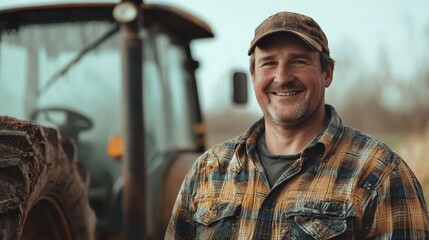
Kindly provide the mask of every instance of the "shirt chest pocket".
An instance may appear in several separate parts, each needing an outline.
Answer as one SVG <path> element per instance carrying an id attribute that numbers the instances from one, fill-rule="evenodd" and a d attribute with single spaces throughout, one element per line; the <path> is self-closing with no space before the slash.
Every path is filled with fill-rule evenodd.
<path id="1" fill-rule="evenodd" d="M 319 239 L 323 240 L 332 239 L 353 239 L 355 224 L 355 213 L 353 205 L 349 205 L 342 203 L 323 201 L 318 201 L 314 202 L 308 202 L 296 205 L 292 210 L 284 213 L 285 222 L 289 227 L 290 230 L 285 238 L 288 239 Z"/>
<path id="2" fill-rule="evenodd" d="M 231 239 L 235 235 L 236 231 L 236 223 L 238 219 L 240 212 L 240 204 L 221 202 L 211 201 L 209 202 L 205 202 L 200 204 L 197 209 L 193 216 L 193 220 L 195 224 L 195 235 L 196 239 Z"/>

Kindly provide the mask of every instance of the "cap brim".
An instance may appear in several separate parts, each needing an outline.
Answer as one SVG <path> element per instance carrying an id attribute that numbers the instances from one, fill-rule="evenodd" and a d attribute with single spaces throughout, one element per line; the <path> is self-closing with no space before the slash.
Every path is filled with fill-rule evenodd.
<path id="1" fill-rule="evenodd" d="M 320 44 L 310 37 L 300 32 L 292 30 L 287 30 L 282 29 L 278 30 L 272 31 L 267 32 L 259 37 L 253 41 L 248 51 L 248 55 L 250 56 L 254 51 L 258 43 L 259 42 L 264 38 L 275 33 L 283 32 L 290 33 L 291 33 L 299 37 L 300 38 L 307 44 L 311 47 L 320 52 L 322 52 L 323 48 Z"/>

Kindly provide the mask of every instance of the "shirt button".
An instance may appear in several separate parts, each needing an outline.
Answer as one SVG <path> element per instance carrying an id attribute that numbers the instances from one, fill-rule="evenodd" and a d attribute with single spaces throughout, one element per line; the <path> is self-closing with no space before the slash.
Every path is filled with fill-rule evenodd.
<path id="1" fill-rule="evenodd" d="M 369 191 L 371 191 L 373 187 L 371 183 L 367 182 L 364 184 L 364 188 L 368 190 Z"/>

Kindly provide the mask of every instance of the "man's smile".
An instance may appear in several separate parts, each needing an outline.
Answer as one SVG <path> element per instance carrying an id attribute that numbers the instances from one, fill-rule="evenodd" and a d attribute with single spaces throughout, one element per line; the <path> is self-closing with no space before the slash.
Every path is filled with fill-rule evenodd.
<path id="1" fill-rule="evenodd" d="M 273 94 L 277 96 L 292 96 L 297 94 L 301 92 L 299 91 L 290 91 L 288 92 L 271 92 L 271 94 Z"/>

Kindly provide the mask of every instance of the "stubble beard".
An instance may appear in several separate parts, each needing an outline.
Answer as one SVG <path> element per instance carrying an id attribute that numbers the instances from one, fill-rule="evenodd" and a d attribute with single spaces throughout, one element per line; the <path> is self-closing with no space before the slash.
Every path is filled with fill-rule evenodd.
<path id="1" fill-rule="evenodd" d="M 266 118 L 270 119 L 271 121 L 277 125 L 284 127 L 292 126 L 300 122 L 300 121 L 306 112 L 308 107 L 304 105 L 300 105 L 295 109 L 287 114 L 286 116 L 282 116 L 276 113 L 276 112 L 272 107 L 268 107 L 267 109 L 267 113 L 264 114 Z"/>
<path id="2" fill-rule="evenodd" d="M 296 107 L 292 110 L 286 114 L 282 116 L 282 115 L 276 113 L 276 112 L 273 108 L 269 106 L 264 114 L 264 117 L 267 118 L 273 122 L 273 123 L 282 127 L 287 127 L 296 126 L 296 125 L 306 121 L 308 119 L 319 109 L 322 104 L 324 104 L 324 98 L 321 98 L 316 108 L 311 111 L 310 107 L 306 104 L 302 104 Z"/>

